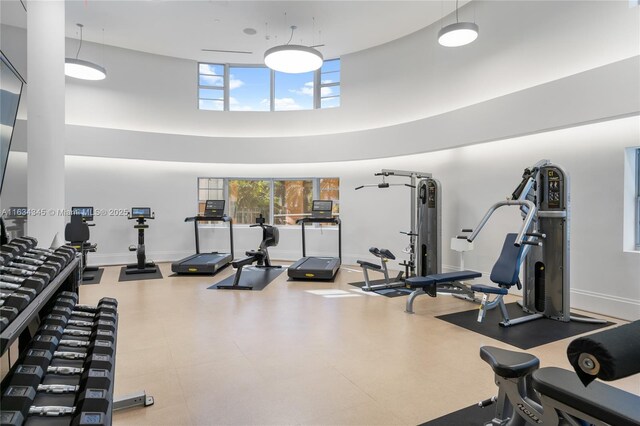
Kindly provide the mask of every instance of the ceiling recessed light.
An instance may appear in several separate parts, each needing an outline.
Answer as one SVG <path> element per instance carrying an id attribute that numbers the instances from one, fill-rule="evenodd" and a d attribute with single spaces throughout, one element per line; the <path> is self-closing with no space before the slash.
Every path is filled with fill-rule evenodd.
<path id="1" fill-rule="evenodd" d="M 257 30 L 253 28 L 246 28 L 242 31 L 246 34 L 249 35 L 253 35 L 257 34 Z"/>

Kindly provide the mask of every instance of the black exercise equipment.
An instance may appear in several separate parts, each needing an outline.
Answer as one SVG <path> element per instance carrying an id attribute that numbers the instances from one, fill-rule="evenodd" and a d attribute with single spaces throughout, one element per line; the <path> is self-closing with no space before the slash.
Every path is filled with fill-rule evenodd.
<path id="1" fill-rule="evenodd" d="M 129 251 L 135 251 L 137 256 L 137 263 L 127 265 L 125 269 L 125 274 L 129 275 L 134 274 L 151 274 L 157 272 L 157 267 L 154 262 L 147 262 L 146 257 L 144 235 L 145 229 L 149 228 L 145 221 L 152 219 L 155 219 L 155 214 L 151 212 L 151 208 L 147 207 L 132 207 L 128 217 L 129 220 L 137 220 L 133 228 L 138 230 L 138 242 L 137 247 L 133 245 L 129 247 Z"/>
<path id="2" fill-rule="evenodd" d="M 342 255 L 341 246 L 341 221 L 339 217 L 333 216 L 332 211 L 333 200 L 314 200 L 312 204 L 312 211 L 311 216 L 300 219 L 295 222 L 301 224 L 302 236 L 302 253 L 303 257 L 293 264 L 288 269 L 288 275 L 291 279 L 298 280 L 332 280 L 335 276 L 340 267 Z M 306 254 L 305 224 L 310 223 L 324 223 L 333 224 L 338 226 L 338 257 L 330 257 L 308 256 Z"/>
<path id="3" fill-rule="evenodd" d="M 363 291 L 372 291 L 388 289 L 404 286 L 402 278 L 402 272 L 399 272 L 395 279 L 391 281 L 388 274 L 387 261 L 396 259 L 395 255 L 389 250 L 384 248 L 370 247 L 369 252 L 381 260 L 380 265 L 370 262 L 362 260 L 357 260 L 358 265 L 362 268 L 364 277 L 364 285 L 362 288 Z M 371 285 L 368 271 L 382 272 L 384 276 L 384 283 L 375 285 Z"/>
<path id="4" fill-rule="evenodd" d="M 261 213 L 256 220 L 256 224 L 249 226 L 262 228 L 262 239 L 258 249 L 245 252 L 246 257 L 230 262 L 236 271 L 232 285 L 219 284 L 214 287 L 218 289 L 239 290 L 253 290 L 255 286 L 241 284 L 241 275 L 244 267 L 256 263 L 257 268 L 265 269 L 282 268 L 278 265 L 272 265 L 269 255 L 268 247 L 272 247 L 277 246 L 279 239 L 279 231 L 277 227 L 270 225 L 265 225 L 265 220 Z"/>
<path id="5" fill-rule="evenodd" d="M 71 211 L 72 213 L 70 221 L 65 227 L 65 239 L 73 247 L 80 252 L 82 256 L 83 272 L 82 281 L 92 281 L 96 276 L 92 274 L 84 274 L 87 272 L 97 272 L 100 268 L 87 266 L 87 253 L 92 252 L 96 252 L 98 244 L 89 242 L 90 236 L 89 227 L 96 225 L 92 223 L 94 216 L 94 211 L 93 207 L 72 207 Z"/>
<path id="6" fill-rule="evenodd" d="M 172 263 L 172 271 L 179 274 L 214 274 L 227 265 L 233 260 L 233 229 L 232 218 L 224 214 L 225 200 L 206 200 L 204 214 L 185 218 L 185 222 L 194 222 L 196 254 L 190 256 L 179 261 Z M 230 249 L 229 253 L 220 252 L 200 253 L 199 234 L 199 222 L 225 222 L 229 224 Z"/>
<path id="7" fill-rule="evenodd" d="M 539 359 L 533 355 L 487 346 L 480 347 L 480 357 L 489 364 L 495 373 L 495 382 L 499 388 L 498 396 L 478 403 L 483 407 L 496 403 L 495 417 L 488 425 L 522 425 L 526 424 L 559 425 L 640 425 L 640 397 L 600 382 L 593 381 L 596 377 L 605 380 L 617 380 L 640 372 L 640 364 L 637 359 L 640 348 L 640 320 L 635 322 L 573 340 L 566 353 L 576 373 L 554 367 L 539 368 Z"/>

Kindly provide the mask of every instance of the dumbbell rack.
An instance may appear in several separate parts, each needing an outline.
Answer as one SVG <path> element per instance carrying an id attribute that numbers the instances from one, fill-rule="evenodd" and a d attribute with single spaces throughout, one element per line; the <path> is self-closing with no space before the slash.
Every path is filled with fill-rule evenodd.
<path id="1" fill-rule="evenodd" d="M 112 411 L 132 407 L 153 405 L 154 399 L 143 391 L 117 399 L 113 399 L 116 341 L 118 321 L 116 299 L 103 298 L 97 307 L 77 304 L 81 265 L 80 259 L 75 250 L 65 246 L 65 254 L 49 252 L 45 257 L 58 258 L 42 268 L 26 268 L 22 270 L 48 270 L 49 277 L 38 285 L 36 280 L 42 280 L 42 274 L 28 286 L 23 281 L 19 289 L 35 287 L 26 294 L 33 299 L 24 303 L 25 296 L 17 297 L 10 306 L 17 306 L 18 314 L 11 317 L 0 334 L 0 355 L 4 355 L 17 342 L 19 357 L 2 379 L 0 425 L 58 425 L 111 424 Z M 24 237 L 2 248 L 3 262 L 10 262 L 30 250 L 46 252 L 37 248 L 35 239 Z M 26 276 L 27 274 L 7 268 L 4 273 Z M 16 262 L 30 262 L 37 265 L 45 264 L 23 258 Z M 8 290 L 11 298 L 14 290 Z"/>

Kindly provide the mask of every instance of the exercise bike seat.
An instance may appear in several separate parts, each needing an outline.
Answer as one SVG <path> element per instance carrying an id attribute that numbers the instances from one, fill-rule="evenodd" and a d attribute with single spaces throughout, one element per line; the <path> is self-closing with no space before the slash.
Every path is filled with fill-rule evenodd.
<path id="1" fill-rule="evenodd" d="M 568 406 L 611 425 L 640 425 L 640 398 L 633 394 L 597 381 L 590 383 L 586 388 L 574 372 L 554 367 L 547 367 L 535 371 L 532 375 L 533 388 L 542 394 L 560 403 Z"/>
<path id="2" fill-rule="evenodd" d="M 540 362 L 538 358 L 531 354 L 506 350 L 490 346 L 482 346 L 480 349 L 480 357 L 491 366 L 496 375 L 506 378 L 518 378 L 526 375 L 539 368 Z"/>
<path id="3" fill-rule="evenodd" d="M 362 267 L 367 267 L 367 268 L 379 270 L 383 268 L 379 265 L 369 262 L 361 260 L 357 260 L 357 263 Z"/>

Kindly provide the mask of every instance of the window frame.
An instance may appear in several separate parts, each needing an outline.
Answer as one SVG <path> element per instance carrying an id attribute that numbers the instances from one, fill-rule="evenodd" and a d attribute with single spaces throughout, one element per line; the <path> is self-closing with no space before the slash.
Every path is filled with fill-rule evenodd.
<path id="1" fill-rule="evenodd" d="M 196 178 L 196 207 L 199 208 L 200 203 L 199 192 L 201 179 L 221 179 L 223 182 L 223 194 L 225 201 L 225 214 L 229 215 L 230 202 L 229 201 L 229 181 L 238 180 L 261 181 L 268 181 L 270 190 L 270 201 L 268 223 L 273 225 L 274 221 L 274 186 L 276 181 L 312 181 L 313 186 L 312 191 L 312 196 L 313 200 L 320 200 L 320 181 L 323 179 L 338 179 L 338 190 L 339 192 L 340 176 L 303 177 L 287 177 L 283 178 L 277 177 L 227 177 L 205 176 L 200 176 Z M 322 224 L 322 229 L 337 229 L 337 225 Z M 300 228 L 302 225 L 277 225 L 278 227 L 291 228 Z M 234 227 L 248 227 L 252 224 L 236 224 L 234 221 Z M 209 225 L 209 227 L 224 227 L 224 225 L 214 223 L 213 225 Z M 313 227 L 320 227 L 320 224 L 313 224 Z M 340 210 L 335 216 L 340 217 Z M 312 226 L 306 225 L 307 229 Z M 337 201 L 339 202 L 339 196 Z"/>
<path id="2" fill-rule="evenodd" d="M 220 90 L 221 88 L 217 86 L 200 86 L 200 65 L 207 65 L 224 66 L 223 86 L 223 112 L 248 112 L 246 111 L 230 111 L 230 70 L 233 68 L 269 68 L 264 65 L 256 64 L 227 63 L 207 62 L 199 62 L 197 64 L 198 87 L 197 94 L 197 104 L 198 110 L 221 112 L 217 110 L 212 110 L 200 109 L 200 88 Z M 309 110 L 322 109 L 333 109 L 338 107 L 324 108 L 320 107 L 322 99 L 333 98 L 341 98 L 341 95 L 333 96 L 322 98 L 321 93 L 322 87 L 330 87 L 341 86 L 341 81 L 324 84 L 321 83 L 322 79 L 322 67 L 315 71 L 313 81 L 314 82 L 312 108 Z M 275 112 L 275 79 L 276 71 L 269 69 L 270 73 L 270 99 L 269 97 L 270 106 L 268 111 L 250 111 L 253 112 Z M 339 61 L 341 66 L 341 57 L 326 60 L 325 62 Z M 340 107 L 342 103 L 340 100 Z"/>
<path id="3" fill-rule="evenodd" d="M 341 92 L 339 95 L 322 97 L 322 87 L 341 87 L 341 81 L 334 82 L 330 83 L 322 83 L 322 74 L 329 74 L 337 72 L 341 73 L 341 61 L 340 64 L 340 71 L 334 71 L 322 72 L 322 66 L 315 75 L 314 84 L 314 109 L 325 109 L 338 108 L 336 107 L 322 108 L 322 99 L 340 98 L 340 105 L 337 107 L 340 107 L 342 103 L 341 96 Z M 324 62 L 331 62 L 336 60 L 340 61 L 340 58 L 330 59 Z"/>
<path id="4" fill-rule="evenodd" d="M 212 63 L 206 62 L 197 62 L 197 74 L 198 78 L 197 95 L 197 106 L 198 110 L 207 111 L 215 111 L 217 110 L 200 109 L 200 102 L 203 98 L 200 98 L 200 89 L 205 89 L 222 90 L 223 96 L 223 111 L 228 110 L 229 95 L 229 91 L 228 68 L 227 64 Z M 204 86 L 200 84 L 200 76 L 210 74 L 202 74 L 200 71 L 200 64 L 207 65 L 223 66 L 223 86 Z M 204 99 L 209 100 L 219 101 L 219 99 Z"/>
<path id="5" fill-rule="evenodd" d="M 640 148 L 636 148 L 635 159 L 635 179 L 636 183 L 635 206 L 635 249 L 640 251 Z"/>

